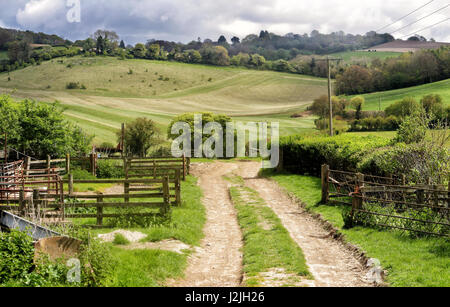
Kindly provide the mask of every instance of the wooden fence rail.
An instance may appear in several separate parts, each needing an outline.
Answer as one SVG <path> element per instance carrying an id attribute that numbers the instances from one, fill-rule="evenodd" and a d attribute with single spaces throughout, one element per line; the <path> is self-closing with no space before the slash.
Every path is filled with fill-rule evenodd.
<path id="1" fill-rule="evenodd" d="M 355 173 L 330 170 L 328 165 L 322 165 L 322 202 L 351 207 L 350 215 L 353 222 L 382 227 L 397 229 L 408 232 L 439 236 L 450 237 L 450 186 L 426 184 L 416 185 L 408 185 L 404 176 L 382 177 Z"/>

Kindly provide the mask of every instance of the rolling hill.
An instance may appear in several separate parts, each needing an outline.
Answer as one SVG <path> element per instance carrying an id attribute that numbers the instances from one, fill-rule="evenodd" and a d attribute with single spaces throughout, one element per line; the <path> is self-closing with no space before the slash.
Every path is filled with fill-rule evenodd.
<path id="1" fill-rule="evenodd" d="M 394 90 L 382 92 L 378 92 L 362 95 L 365 97 L 366 101 L 364 108 L 364 110 L 383 110 L 393 103 L 405 97 L 413 97 L 419 101 L 424 96 L 430 94 L 437 94 L 441 95 L 446 105 L 450 105 L 450 79 L 442 81 L 408 88 Z M 381 98 L 381 104 L 379 103 Z"/>
<path id="2" fill-rule="evenodd" d="M 66 109 L 65 114 L 68 119 L 77 123 L 87 131 L 96 135 L 95 144 L 106 141 L 113 142 L 116 138 L 115 133 L 122 122 L 128 122 L 137 117 L 145 116 L 151 118 L 164 130 L 175 115 L 186 112 L 203 111 L 210 111 L 227 114 L 239 120 L 268 121 L 280 121 L 281 134 L 292 134 L 314 128 L 313 118 L 289 118 L 295 112 L 301 112 L 317 97 L 327 92 L 327 82 L 323 79 L 277 72 L 249 70 L 240 68 L 222 67 L 142 60 L 121 60 L 109 57 L 100 57 L 88 58 L 79 56 L 50 61 L 6 74 L 0 74 L 0 89 L 2 93 L 8 93 L 18 98 L 31 98 L 46 102 L 59 101 Z M 75 82 L 87 89 L 67 90 L 66 85 L 70 82 Z"/>

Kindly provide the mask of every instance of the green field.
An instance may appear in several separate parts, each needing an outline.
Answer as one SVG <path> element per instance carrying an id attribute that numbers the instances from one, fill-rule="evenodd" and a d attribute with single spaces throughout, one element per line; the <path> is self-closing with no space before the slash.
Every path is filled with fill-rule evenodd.
<path id="1" fill-rule="evenodd" d="M 343 52 L 332 54 L 333 57 L 339 58 L 343 60 L 343 61 L 347 63 L 362 62 L 369 62 L 377 58 L 382 60 L 387 58 L 400 56 L 403 53 L 395 52 L 377 52 L 357 51 L 350 51 L 346 52 Z"/>
<path id="2" fill-rule="evenodd" d="M 39 66 L 33 66 L 10 73 L 10 82 L 6 73 L 0 74 L 0 91 L 18 98 L 31 98 L 47 102 L 58 100 L 66 109 L 65 113 L 68 119 L 77 123 L 88 132 L 95 133 L 95 143 L 106 141 L 112 142 L 116 140 L 115 132 L 120 128 L 120 124 L 144 116 L 152 119 L 164 130 L 175 115 L 186 112 L 210 111 L 229 115 L 237 120 L 252 121 L 280 121 L 281 134 L 291 134 L 314 129 L 313 118 L 292 119 L 289 115 L 302 111 L 317 97 L 327 92 L 327 82 L 323 79 L 292 74 L 227 67 L 220 67 L 142 60 L 120 60 L 109 57 L 84 58 L 79 56 L 74 58 L 48 61 Z M 67 82 L 76 82 L 86 86 L 86 90 L 66 90 Z"/>
<path id="3" fill-rule="evenodd" d="M 424 96 L 430 94 L 437 94 L 441 95 L 446 105 L 450 105 L 450 79 L 442 81 L 419 86 L 414 87 L 395 90 L 383 92 L 379 92 L 363 95 L 365 97 L 366 101 L 364 108 L 364 110 L 380 110 L 380 97 L 381 99 L 381 110 L 383 110 L 388 107 L 388 106 L 405 97 L 413 97 L 419 101 Z"/>

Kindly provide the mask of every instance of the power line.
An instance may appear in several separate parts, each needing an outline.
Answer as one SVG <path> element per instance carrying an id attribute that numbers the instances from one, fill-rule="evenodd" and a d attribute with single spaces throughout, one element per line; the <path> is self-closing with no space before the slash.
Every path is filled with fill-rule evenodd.
<path id="1" fill-rule="evenodd" d="M 430 14 L 419 19 L 414 22 L 411 23 L 395 31 L 390 33 L 392 36 L 392 34 L 400 31 L 406 28 L 407 28 L 412 25 L 417 23 L 418 22 L 431 16 L 445 9 L 450 6 L 450 4 L 447 4 L 447 5 L 435 11 Z"/>
<path id="2" fill-rule="evenodd" d="M 425 4 L 406 15 L 402 17 L 394 22 L 388 25 L 377 30 L 375 31 L 378 32 L 387 28 L 395 24 L 400 21 L 416 12 L 434 2 L 436 0 L 433 0 Z"/>
<path id="3" fill-rule="evenodd" d="M 409 37 L 413 35 L 421 32 L 428 29 L 436 26 L 440 24 L 450 20 L 450 18 L 448 18 L 432 25 L 417 31 L 415 31 L 415 32 L 408 35 L 402 36 L 401 38 Z"/>

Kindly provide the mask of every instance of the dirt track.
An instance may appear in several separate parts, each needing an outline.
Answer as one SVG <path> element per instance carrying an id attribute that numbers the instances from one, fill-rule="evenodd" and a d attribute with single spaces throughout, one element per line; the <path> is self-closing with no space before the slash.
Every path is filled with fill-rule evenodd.
<path id="1" fill-rule="evenodd" d="M 315 279 L 304 283 L 311 286 L 326 287 L 347 287 L 372 286 L 365 278 L 366 271 L 355 257 L 338 242 L 329 237 L 318 221 L 314 219 L 287 196 L 274 181 L 257 177 L 261 164 L 257 162 L 242 162 L 232 163 L 217 162 L 194 165 L 193 174 L 199 177 L 199 182 L 204 194 L 203 202 L 207 210 L 207 222 L 204 230 L 205 236 L 201 246 L 191 258 L 186 273 L 186 279 L 169 283 L 170 286 L 197 286 L 216 287 L 239 286 L 242 279 L 242 235 L 237 220 L 235 210 L 229 196 L 230 183 L 223 179 L 224 175 L 234 174 L 243 177 L 247 186 L 257 191 L 267 204 L 279 217 L 291 236 L 303 251 L 310 271 Z"/>

